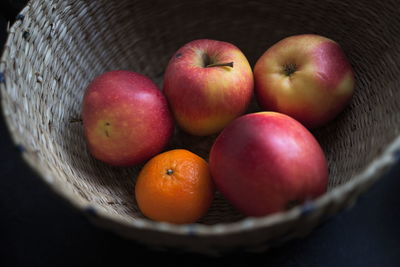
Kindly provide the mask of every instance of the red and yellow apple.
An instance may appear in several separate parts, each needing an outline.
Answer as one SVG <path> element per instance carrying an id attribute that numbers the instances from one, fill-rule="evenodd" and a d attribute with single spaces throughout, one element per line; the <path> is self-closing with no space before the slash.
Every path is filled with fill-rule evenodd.
<path id="1" fill-rule="evenodd" d="M 168 142 L 173 132 L 173 119 L 168 107 L 168 104 L 164 95 L 150 79 L 143 75 L 128 71 L 110 71 L 99 76 L 92 81 L 86 90 L 83 101 L 82 116 L 84 131 L 89 150 L 94 157 L 109 164 L 117 166 L 125 166 L 134 165 L 143 162 L 161 151 Z"/>
<path id="2" fill-rule="evenodd" d="M 200 39 L 188 43 L 179 49 L 170 60 L 165 72 L 163 88 L 176 121 L 183 130 L 193 135 L 205 136 L 219 132 L 231 121 L 245 112 L 253 94 L 253 76 L 251 68 L 244 54 L 235 45 L 225 42 L 206 39 Z"/>
<path id="3" fill-rule="evenodd" d="M 327 162 L 323 151 L 316 139 L 301 123 L 284 114 L 273 112 L 260 112 L 245 115 L 236 119 L 223 130 L 217 138 L 211 149 L 209 163 L 211 174 L 218 189 L 234 207 L 246 215 L 251 216 L 262 216 L 287 209 L 294 205 L 319 196 L 327 190 L 328 172 Z"/>
<path id="4" fill-rule="evenodd" d="M 264 110 L 281 112 L 295 118 L 309 128 L 315 128 L 325 125 L 339 114 L 344 108 L 352 97 L 355 83 L 353 71 L 349 62 L 339 44 L 332 40 L 318 35 L 307 34 L 288 37 L 280 41 L 268 49 L 257 61 L 254 68 L 255 91 L 258 103 Z"/>

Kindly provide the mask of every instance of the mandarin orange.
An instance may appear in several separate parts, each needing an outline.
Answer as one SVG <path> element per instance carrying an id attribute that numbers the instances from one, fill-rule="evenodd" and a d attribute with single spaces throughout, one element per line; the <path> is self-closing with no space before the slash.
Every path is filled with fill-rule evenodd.
<path id="1" fill-rule="evenodd" d="M 135 187 L 135 195 L 139 208 L 144 215 L 149 218 L 158 221 L 163 221 L 178 224 L 192 223 L 196 221 L 206 214 L 213 200 L 215 188 L 210 175 L 208 164 L 204 159 L 193 153 L 184 149 L 175 149 L 160 154 L 154 157 L 145 164 L 138 176 Z"/>

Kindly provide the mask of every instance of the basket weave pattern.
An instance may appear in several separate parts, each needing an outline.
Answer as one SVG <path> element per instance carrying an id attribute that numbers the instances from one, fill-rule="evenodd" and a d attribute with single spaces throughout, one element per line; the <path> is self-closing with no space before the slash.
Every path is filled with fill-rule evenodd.
<path id="1" fill-rule="evenodd" d="M 400 29 L 398 21 L 400 14 L 397 1 L 384 1 L 366 4 L 351 1 L 329 2 L 313 0 L 304 1 L 176 1 L 108 1 L 36 0 L 29 3 L 11 29 L 0 64 L 0 70 L 5 80 L 0 84 L 2 108 L 11 134 L 27 162 L 47 184 L 76 207 L 86 212 L 94 222 L 117 231 L 122 235 L 152 245 L 214 254 L 235 249 L 262 250 L 295 237 L 304 236 L 322 220 L 348 206 L 395 162 L 400 146 L 400 68 L 398 62 L 400 54 Z M 316 201 L 286 212 L 263 218 L 243 218 L 218 192 L 209 213 L 197 224 L 178 226 L 146 220 L 138 209 L 133 196 L 135 178 L 141 166 L 129 168 L 114 168 L 93 159 L 86 148 L 81 123 L 73 121 L 79 119 L 84 89 L 94 77 L 106 71 L 118 69 L 132 70 L 149 76 L 161 89 L 163 72 L 171 55 L 183 44 L 198 38 L 210 38 L 234 43 L 243 51 L 253 66 L 258 57 L 270 46 L 284 37 L 301 33 L 317 33 L 337 41 L 343 48 L 355 70 L 356 82 L 355 95 L 347 109 L 334 121 L 325 127 L 314 132 L 327 155 L 330 171 L 329 192 Z M 186 148 L 206 158 L 215 137 L 192 137 L 176 129 L 174 138 L 168 148 Z M 259 108 L 254 104 L 250 110 L 255 112 Z"/>

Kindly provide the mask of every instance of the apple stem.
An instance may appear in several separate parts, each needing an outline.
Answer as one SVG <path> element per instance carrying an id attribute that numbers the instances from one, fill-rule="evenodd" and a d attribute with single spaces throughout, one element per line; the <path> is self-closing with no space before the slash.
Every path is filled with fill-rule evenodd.
<path id="1" fill-rule="evenodd" d="M 82 119 L 80 118 L 71 118 L 69 122 L 72 123 L 82 122 Z"/>
<path id="2" fill-rule="evenodd" d="M 229 62 L 225 63 L 215 63 L 206 65 L 206 68 L 211 67 L 229 67 L 233 68 L 233 62 Z"/>

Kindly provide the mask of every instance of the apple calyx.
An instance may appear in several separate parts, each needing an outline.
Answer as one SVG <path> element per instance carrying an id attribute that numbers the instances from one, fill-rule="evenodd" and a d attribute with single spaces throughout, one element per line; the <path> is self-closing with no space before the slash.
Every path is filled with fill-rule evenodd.
<path id="1" fill-rule="evenodd" d="M 283 66 L 283 71 L 284 75 L 288 76 L 289 77 L 294 73 L 297 71 L 298 67 L 296 64 L 292 63 L 288 63 Z"/>
<path id="2" fill-rule="evenodd" d="M 224 63 L 215 63 L 209 64 L 205 66 L 206 68 L 211 67 L 229 67 L 233 68 L 233 63 L 235 62 L 228 62 Z"/>

